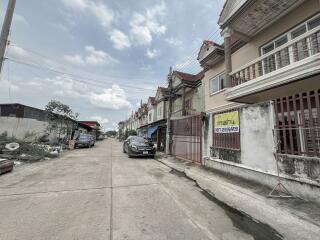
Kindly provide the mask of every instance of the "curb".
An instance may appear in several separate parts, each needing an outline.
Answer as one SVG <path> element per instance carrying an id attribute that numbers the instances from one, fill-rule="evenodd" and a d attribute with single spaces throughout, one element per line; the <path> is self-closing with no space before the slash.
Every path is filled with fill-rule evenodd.
<path id="1" fill-rule="evenodd" d="M 262 197 L 257 197 L 249 194 L 251 192 L 244 192 L 239 189 L 233 188 L 226 183 L 222 183 L 217 181 L 204 179 L 205 176 L 202 176 L 196 173 L 193 173 L 191 168 L 187 166 L 187 163 L 182 162 L 180 167 L 162 160 L 160 156 L 154 159 L 172 169 L 177 171 L 196 183 L 199 188 L 210 196 L 228 207 L 245 215 L 253 220 L 269 226 L 280 234 L 284 239 L 295 240 L 313 240 L 318 238 L 320 233 L 320 228 L 312 223 L 301 219 L 298 217 L 293 215 L 285 209 L 275 206 L 266 203 L 266 199 Z M 250 199 L 243 197 L 245 196 L 251 197 Z M 292 229 L 296 229 L 293 232 Z"/>

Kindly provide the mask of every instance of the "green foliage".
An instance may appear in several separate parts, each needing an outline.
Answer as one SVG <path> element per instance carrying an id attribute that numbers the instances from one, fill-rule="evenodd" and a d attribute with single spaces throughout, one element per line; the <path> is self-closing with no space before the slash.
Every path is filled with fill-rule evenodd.
<path id="1" fill-rule="evenodd" d="M 79 114 L 78 113 L 74 113 L 70 107 L 70 106 L 67 105 L 62 103 L 62 102 L 54 100 L 52 100 L 46 105 L 45 110 L 48 114 L 48 115 L 51 120 L 62 119 L 71 119 L 75 120 L 77 119 Z"/>
<path id="2" fill-rule="evenodd" d="M 106 134 L 108 137 L 113 137 L 117 135 L 117 131 L 113 130 L 114 131 L 107 131 Z"/>
<path id="3" fill-rule="evenodd" d="M 73 111 L 68 105 L 62 103 L 62 102 L 54 100 L 52 100 L 46 105 L 45 110 L 47 113 L 50 123 L 47 130 L 50 132 L 55 131 L 58 135 L 58 141 L 63 141 L 64 143 L 67 139 L 61 139 L 61 134 L 65 134 L 65 133 L 70 136 L 72 132 L 72 131 L 75 127 L 76 123 L 72 122 L 72 120 L 77 120 L 79 114 L 74 112 Z"/>

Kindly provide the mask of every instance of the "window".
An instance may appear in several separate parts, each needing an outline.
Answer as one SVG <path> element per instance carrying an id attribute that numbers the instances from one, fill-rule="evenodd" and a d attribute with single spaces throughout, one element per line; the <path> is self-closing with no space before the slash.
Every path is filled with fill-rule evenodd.
<path id="1" fill-rule="evenodd" d="M 191 109 L 191 99 L 187 99 L 185 103 L 185 108 L 187 109 Z"/>
<path id="2" fill-rule="evenodd" d="M 212 94 L 225 88 L 225 74 L 223 73 L 219 75 L 214 77 L 215 78 L 210 79 L 209 86 L 210 84 L 210 94 Z"/>
<path id="3" fill-rule="evenodd" d="M 162 114 L 162 107 L 161 105 L 158 109 L 158 116 L 161 116 Z"/>
<path id="4" fill-rule="evenodd" d="M 320 16 L 318 16 L 308 22 L 308 30 L 311 30 L 316 27 L 320 26 Z"/>
<path id="5" fill-rule="evenodd" d="M 149 121 L 153 120 L 152 119 L 152 113 L 149 113 Z"/>
<path id="6" fill-rule="evenodd" d="M 293 39 L 303 34 L 308 30 L 306 30 L 306 26 L 305 24 L 297 28 L 291 32 L 291 38 Z"/>
<path id="7" fill-rule="evenodd" d="M 320 27 L 320 13 L 318 15 L 308 20 L 274 40 L 265 44 L 265 45 L 261 47 L 261 55 L 267 55 L 262 61 L 264 74 L 272 72 L 278 69 L 286 66 L 293 62 L 301 60 L 307 57 L 320 51 L 319 42 L 320 44 L 320 33 L 318 32 L 314 33 L 313 35 L 297 41 L 295 43 L 291 44 L 286 47 L 284 45 L 304 34 L 313 29 Z M 277 52 L 277 48 L 280 48 Z M 274 53 L 270 53 L 274 51 Z"/>

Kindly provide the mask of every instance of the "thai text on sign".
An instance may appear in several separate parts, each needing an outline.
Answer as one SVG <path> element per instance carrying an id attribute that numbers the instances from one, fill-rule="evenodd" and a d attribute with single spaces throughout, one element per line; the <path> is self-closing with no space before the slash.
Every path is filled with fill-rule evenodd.
<path id="1" fill-rule="evenodd" d="M 233 112 L 228 112 L 214 115 L 214 129 L 215 133 L 232 133 L 239 132 L 239 118 L 238 111 L 231 111 Z"/>

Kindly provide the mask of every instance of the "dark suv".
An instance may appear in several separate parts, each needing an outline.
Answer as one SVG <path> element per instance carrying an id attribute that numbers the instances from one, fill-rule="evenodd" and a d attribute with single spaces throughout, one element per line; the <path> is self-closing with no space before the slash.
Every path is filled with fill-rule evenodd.
<path id="1" fill-rule="evenodd" d="M 147 139 L 142 137 L 134 136 L 130 136 L 124 141 L 123 146 L 123 152 L 128 154 L 129 157 L 136 156 L 145 156 L 154 157 L 156 152 L 156 150 L 153 143 Z"/>

